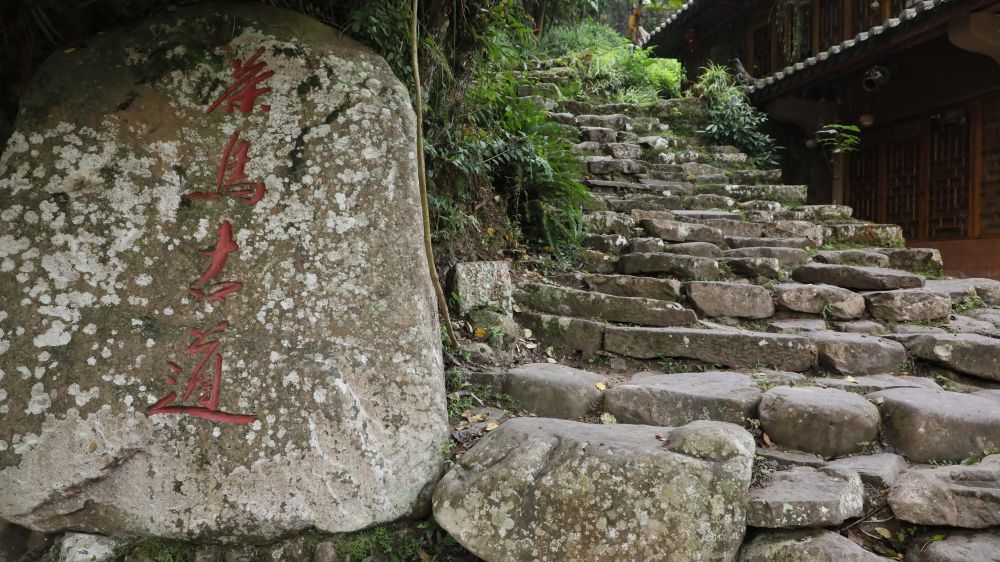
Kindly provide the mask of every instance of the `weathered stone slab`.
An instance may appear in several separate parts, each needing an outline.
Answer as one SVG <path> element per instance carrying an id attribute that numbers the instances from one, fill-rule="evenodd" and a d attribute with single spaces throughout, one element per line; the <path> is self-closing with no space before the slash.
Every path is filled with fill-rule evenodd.
<path id="1" fill-rule="evenodd" d="M 629 215 L 608 211 L 598 211 L 584 214 L 582 225 L 585 231 L 597 234 L 616 234 L 627 236 L 631 234 L 632 229 L 636 227 L 636 221 Z"/>
<path id="2" fill-rule="evenodd" d="M 687 298 L 701 315 L 712 317 L 750 318 L 757 319 L 770 318 L 774 313 L 774 306 L 770 293 L 762 287 L 745 283 L 719 282 L 699 282 L 688 282 L 684 288 Z"/>
<path id="3" fill-rule="evenodd" d="M 619 423 L 677 426 L 695 420 L 709 420 L 729 422 L 742 425 L 749 418 L 754 416 L 761 394 L 755 379 L 747 373 L 714 371 L 713 372 L 669 374 L 653 373 L 639 373 L 628 382 L 615 386 L 606 392 L 604 410 L 614 415 Z"/>
<path id="4" fill-rule="evenodd" d="M 730 271 L 736 275 L 753 278 L 760 277 L 771 279 L 776 279 L 782 275 L 782 271 L 778 260 L 773 258 L 757 257 L 758 258 L 748 257 L 743 258 L 737 257 L 730 257 L 726 258 L 720 258 L 718 262 L 720 266 L 728 267 Z"/>
<path id="5" fill-rule="evenodd" d="M 817 348 L 819 367 L 835 373 L 854 376 L 888 374 L 896 373 L 907 359 L 906 348 L 899 343 L 888 339 L 865 335 L 829 331 L 825 332 L 813 332 L 808 335 Z"/>
<path id="6" fill-rule="evenodd" d="M 869 313 L 875 318 L 883 321 L 904 322 L 926 322 L 935 321 L 947 318 L 952 313 L 952 301 L 947 293 L 931 291 L 924 289 L 903 289 L 901 290 L 869 292 L 864 295 Z"/>
<path id="7" fill-rule="evenodd" d="M 822 251 L 817 253 L 813 258 L 815 261 L 828 264 L 851 265 L 855 265 L 886 268 L 890 266 L 890 258 L 885 254 L 873 251 L 857 250 L 839 250 L 835 251 Z"/>
<path id="8" fill-rule="evenodd" d="M 663 250 L 674 254 L 687 255 L 708 258 L 717 258 L 722 255 L 722 251 L 717 245 L 706 242 L 687 242 L 683 243 L 673 244 Z"/>
<path id="9" fill-rule="evenodd" d="M 726 236 L 757 238 L 763 237 L 763 225 L 742 220 L 724 219 L 707 219 L 701 223 L 720 230 Z"/>
<path id="10" fill-rule="evenodd" d="M 105 33 L 72 52 L 59 51 L 47 61 L 21 102 L 22 112 L 0 163 L 0 251 L 9 265 L 0 271 L 0 293 L 5 294 L 0 445 L 0 517 L 46 531 L 67 528 L 217 541 L 264 540 L 312 527 L 331 532 L 352 531 L 419 512 L 440 469 L 447 431 L 440 335 L 424 249 L 415 157 L 416 123 L 409 95 L 382 58 L 311 17 L 262 4 L 204 3 L 159 14 L 128 31 Z"/>
<path id="11" fill-rule="evenodd" d="M 434 494 L 434 516 L 438 523 L 472 553 L 486 560 L 657 560 L 667 562 L 735 559 L 745 531 L 745 509 L 754 449 L 752 438 L 739 426 L 716 422 L 696 422 L 676 429 L 622 424 L 600 425 L 545 419 L 522 418 L 509 421 L 488 435 L 463 456 L 439 484 Z"/>
<path id="12" fill-rule="evenodd" d="M 582 114 L 577 116 L 577 123 L 583 127 L 600 127 L 623 131 L 630 130 L 632 123 L 632 118 L 626 115 L 619 113 L 611 114 Z"/>
<path id="13" fill-rule="evenodd" d="M 973 334 L 928 334 L 906 339 L 905 344 L 913 355 L 922 359 L 946 366 L 960 372 L 987 379 L 1000 381 L 1000 339 Z"/>
<path id="14" fill-rule="evenodd" d="M 921 546 L 917 548 L 911 548 L 906 557 L 906 562 L 968 562 L 972 561 L 993 562 L 1000 562 L 1000 532 L 995 530 L 974 532 L 949 529 L 945 530 L 936 530 L 917 537 L 914 543 Z"/>
<path id="15" fill-rule="evenodd" d="M 751 498 L 747 513 L 747 524 L 754 527 L 773 528 L 787 528 L 820 527 L 838 525 L 847 519 L 863 515 L 863 484 L 857 472 L 826 467 L 817 469 L 806 467 L 795 467 L 788 470 L 773 473 L 761 486 L 751 490 Z"/>
<path id="16" fill-rule="evenodd" d="M 785 283 L 775 286 L 775 301 L 778 307 L 782 309 L 826 316 L 838 319 L 849 319 L 860 318 L 865 313 L 865 302 L 863 297 L 852 291 L 831 285 L 821 284 L 803 284 Z"/>
<path id="17" fill-rule="evenodd" d="M 976 529 L 986 528 L 1000 525 L 1000 455 L 995 454 L 986 457 L 979 463 L 966 466 L 946 466 L 934 468 L 920 467 L 911 469 L 904 474 L 890 492 L 888 500 L 896 517 L 904 521 L 924 525 L 938 525 Z"/>
<path id="18" fill-rule="evenodd" d="M 815 284 L 822 283 L 855 290 L 887 290 L 911 288 L 919 288 L 923 286 L 924 279 L 911 273 L 896 270 L 881 268 L 811 263 L 797 268 L 793 273 L 793 278 L 798 282 Z"/>
<path id="19" fill-rule="evenodd" d="M 808 253 L 804 250 L 800 248 L 767 247 L 763 246 L 754 246 L 727 250 L 722 254 L 726 257 L 743 258 L 772 258 L 777 260 L 783 267 L 794 267 L 808 262 Z"/>
<path id="20" fill-rule="evenodd" d="M 537 363 L 522 366 L 509 370 L 504 377 L 501 388 L 527 411 L 540 416 L 568 419 L 576 419 L 585 416 L 602 402 L 603 392 L 596 386 L 607 381 L 606 376 L 557 364 Z"/>
<path id="21" fill-rule="evenodd" d="M 888 488 L 893 486 L 903 472 L 907 470 L 908 465 L 902 456 L 890 453 L 852 456 L 830 462 L 827 466 L 850 470 L 858 473 L 864 483 L 877 488 Z"/>
<path id="22" fill-rule="evenodd" d="M 460 262 L 455 265 L 452 275 L 452 292 L 458 295 L 457 305 L 461 316 L 477 308 L 496 308 L 507 313 L 511 313 L 512 297 L 512 286 L 510 274 L 510 262 L 504 261 L 493 261 L 491 262 Z"/>
<path id="23" fill-rule="evenodd" d="M 789 530 L 772 531 L 758 535 L 743 545 L 738 562 L 885 562 L 885 558 L 871 553 L 849 539 L 834 532 L 815 529 Z"/>
<path id="24" fill-rule="evenodd" d="M 753 367 L 766 366 L 789 371 L 803 371 L 814 365 L 816 356 L 815 346 L 807 339 L 799 336 L 745 331 L 729 332 L 706 329 L 678 328 L 642 328 L 610 327 L 606 330 L 604 349 L 609 352 L 641 359 L 652 359 L 660 357 L 675 357 L 688 358 L 731 367 Z"/>
<path id="25" fill-rule="evenodd" d="M 621 272 L 628 275 L 641 274 L 668 274 L 685 279 L 714 280 L 719 278 L 720 272 L 717 263 L 714 259 L 680 255 L 651 253 L 640 253 L 636 254 L 626 254 L 619 260 L 618 265 Z"/>
<path id="26" fill-rule="evenodd" d="M 871 442 L 878 436 L 879 412 L 877 408 L 862 397 L 855 394 L 833 389 L 806 387 L 776 387 L 764 393 L 759 407 L 761 426 L 775 444 L 828 457 L 844 456 L 862 450 L 864 442 Z"/>
<path id="27" fill-rule="evenodd" d="M 532 330 L 536 337 L 558 350 L 568 353 L 579 351 L 586 357 L 590 357 L 600 351 L 604 337 L 605 323 L 590 320 L 522 311 L 515 316 L 518 322 L 523 326 Z"/>
<path id="28" fill-rule="evenodd" d="M 857 321 L 837 322 L 832 322 L 833 329 L 840 332 L 861 334 L 876 335 L 884 333 L 886 329 L 885 326 L 877 322 L 869 320 L 855 320 Z"/>
<path id="29" fill-rule="evenodd" d="M 878 250 L 890 259 L 888 267 L 915 272 L 930 273 L 939 273 L 943 267 L 943 261 L 939 250 L 932 248 L 882 248 Z"/>
<path id="30" fill-rule="evenodd" d="M 681 284 L 678 280 L 635 276 L 574 273 L 568 273 L 549 277 L 554 281 L 576 289 L 585 289 L 616 296 L 675 301 L 681 298 Z"/>
<path id="31" fill-rule="evenodd" d="M 915 376 L 877 375 L 849 377 L 843 379 L 829 378 L 821 378 L 813 379 L 816 385 L 826 388 L 834 388 L 864 395 L 894 388 L 926 388 L 934 390 L 941 390 L 940 385 L 930 378 Z"/>
<path id="32" fill-rule="evenodd" d="M 691 241 L 718 244 L 723 243 L 723 234 L 717 229 L 694 223 L 660 220 L 645 219 L 640 221 L 640 225 L 648 234 L 670 242 L 686 242 Z"/>
<path id="33" fill-rule="evenodd" d="M 644 168 L 643 164 L 639 161 L 628 159 L 609 159 L 607 160 L 599 160 L 589 161 L 587 165 L 589 172 L 596 175 L 629 174 L 637 174 L 642 172 Z"/>
<path id="34" fill-rule="evenodd" d="M 610 254 L 624 254 L 629 247 L 629 241 L 624 236 L 617 234 L 592 234 L 584 237 L 581 242 L 582 247 Z"/>
<path id="35" fill-rule="evenodd" d="M 642 155 L 642 151 L 640 145 L 629 143 L 617 143 L 610 143 L 604 147 L 607 154 L 617 159 L 629 159 L 636 160 L 640 159 Z"/>
<path id="36" fill-rule="evenodd" d="M 694 311 L 674 302 L 652 299 L 629 297 L 623 297 L 593 292 L 576 290 L 560 286 L 535 283 L 527 283 L 518 286 L 515 297 L 518 303 L 540 312 L 559 315 L 653 326 L 671 326 L 691 324 L 697 320 Z"/>
<path id="37" fill-rule="evenodd" d="M 950 296 L 955 303 L 960 302 L 965 299 L 977 296 L 976 292 L 975 285 L 967 279 L 955 279 L 951 280 L 927 280 L 925 284 L 925 288 L 932 291 L 946 293 Z"/>
<path id="38" fill-rule="evenodd" d="M 856 223 L 836 223 L 826 225 L 824 229 L 826 238 L 831 241 L 841 243 L 855 244 L 867 246 L 878 246 L 890 248 L 903 246 L 905 241 L 900 227 L 896 225 L 886 224 Z"/>
<path id="39" fill-rule="evenodd" d="M 804 249 L 811 248 L 816 246 L 815 242 L 807 238 L 798 237 L 784 238 L 754 238 L 734 237 L 730 236 L 725 238 L 726 244 L 732 249 L 764 247 L 779 248 L 791 248 Z"/>
<path id="40" fill-rule="evenodd" d="M 658 253 L 663 252 L 666 247 L 666 245 L 661 238 L 643 237 L 641 238 L 634 238 L 629 241 L 628 253 Z"/>
<path id="41" fill-rule="evenodd" d="M 812 242 L 812 247 L 819 247 L 823 245 L 823 228 L 809 221 L 791 220 L 775 220 L 763 223 L 764 229 L 764 237 L 771 238 L 790 238 L 795 239 L 804 238 Z"/>
<path id="42" fill-rule="evenodd" d="M 798 333 L 820 331 L 827 331 L 827 322 L 821 319 L 784 319 L 782 320 L 773 320 L 767 323 L 767 331 L 777 333 Z"/>
<path id="43" fill-rule="evenodd" d="M 1000 447 L 1000 412 L 995 401 L 985 397 L 933 389 L 895 388 L 867 395 L 878 406 L 882 415 L 884 436 L 887 443 L 897 449 L 912 462 L 924 463 L 928 462 L 957 461 Z"/>

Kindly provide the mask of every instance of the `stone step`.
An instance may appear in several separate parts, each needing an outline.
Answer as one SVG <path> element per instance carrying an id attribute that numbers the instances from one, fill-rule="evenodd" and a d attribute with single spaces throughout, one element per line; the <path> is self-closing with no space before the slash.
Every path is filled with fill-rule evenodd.
<path id="1" fill-rule="evenodd" d="M 702 184 L 697 187 L 697 192 L 714 194 L 727 196 L 741 202 L 757 200 L 777 202 L 796 205 L 805 203 L 807 194 L 807 185 L 768 185 L 764 184 L 756 185 L 724 184 Z"/>
<path id="2" fill-rule="evenodd" d="M 929 290 L 948 293 L 956 304 L 970 297 L 979 297 L 987 306 L 1000 306 L 1000 281 L 990 279 L 972 278 L 964 279 L 940 280 L 928 280 L 924 286 Z"/>
<path id="3" fill-rule="evenodd" d="M 707 363 L 731 367 L 766 367 L 797 372 L 811 369 L 816 363 L 816 346 L 806 338 L 798 336 L 748 331 L 725 331 L 714 329 L 684 328 L 648 328 L 614 327 L 608 326 L 605 331 L 604 349 L 609 352 L 638 359 L 653 359 L 665 357 L 693 359 Z"/>
<path id="4" fill-rule="evenodd" d="M 518 285 L 514 295 L 515 302 L 539 312 L 573 317 L 650 326 L 681 326 L 691 324 L 697 321 L 697 316 L 693 311 L 676 302 L 634 297 L 625 297 L 573 289 L 561 286 L 529 283 Z"/>
<path id="5" fill-rule="evenodd" d="M 674 215 L 679 219 L 684 220 L 697 221 L 715 219 L 741 219 L 741 215 L 737 212 L 705 210 L 679 210 Z"/>
<path id="6" fill-rule="evenodd" d="M 628 275 L 642 274 L 667 275 L 686 280 L 714 280 L 719 279 L 721 272 L 717 263 L 714 259 L 664 253 L 630 253 L 622 256 L 618 262 L 619 272 Z"/>
<path id="7" fill-rule="evenodd" d="M 642 173 L 645 169 L 645 165 L 640 161 L 628 159 L 615 159 L 609 157 L 605 159 L 596 160 L 594 159 L 586 161 L 588 170 L 592 174 L 601 176 L 624 175 L 632 175 Z"/>
<path id="8" fill-rule="evenodd" d="M 934 333 L 899 338 L 912 355 L 918 358 L 971 376 L 994 381 L 1000 381 L 1000 339 L 974 334 L 966 334 Z"/>
<path id="9" fill-rule="evenodd" d="M 733 184 L 752 185 L 776 185 L 781 183 L 781 179 L 782 173 L 780 169 L 760 170 L 755 170 L 749 169 L 730 172 L 729 176 Z"/>
<path id="10" fill-rule="evenodd" d="M 835 532 L 818 529 L 805 529 L 803 530 L 778 530 L 759 533 L 745 543 L 741 551 L 739 562 L 774 562 L 778 561 L 801 562 L 886 562 L 887 559 L 867 551 L 853 541 Z"/>
<path id="11" fill-rule="evenodd" d="M 890 257 L 880 252 L 865 250 L 851 249 L 847 250 L 821 251 L 817 253 L 813 256 L 813 260 L 822 263 L 841 265 L 856 265 L 860 266 L 890 268 Z"/>
<path id="12" fill-rule="evenodd" d="M 828 527 L 838 525 L 849 519 L 859 517 L 863 514 L 864 498 L 864 488 L 859 475 L 851 470 L 827 467 L 817 469 L 808 467 L 795 467 L 788 470 L 776 472 L 759 487 L 751 489 L 747 517 L 748 526 L 777 529 Z M 785 558 L 775 558 L 771 560 L 788 560 Z"/>
<path id="13" fill-rule="evenodd" d="M 952 461 L 956 462 L 1000 448 L 1000 402 L 986 397 L 928 388 L 893 388 L 867 395 L 868 399 L 878 406 L 881 413 L 884 439 L 886 443 L 896 449 L 912 462 L 920 463 Z"/>
<path id="14" fill-rule="evenodd" d="M 818 353 L 818 366 L 828 372 L 852 376 L 886 374 L 895 374 L 907 360 L 906 347 L 895 341 L 870 335 L 829 331 L 815 331 L 804 334 L 816 345 Z"/>
<path id="15" fill-rule="evenodd" d="M 811 453 L 824 457 L 838 457 L 861 452 L 866 442 L 872 442 L 877 439 L 880 420 L 878 408 L 858 394 L 830 388 L 806 387 L 775 387 L 764 392 L 759 407 L 761 428 L 775 444 L 788 448 Z"/>
<path id="16" fill-rule="evenodd" d="M 769 318 L 774 315 L 774 304 L 770 293 L 762 287 L 745 283 L 721 282 L 708 282 L 698 281 L 686 283 L 684 289 L 687 299 L 699 314 L 704 317 L 717 317 L 759 319 Z"/>
<path id="17" fill-rule="evenodd" d="M 977 531 L 969 531 L 948 529 L 943 532 L 930 532 L 919 535 L 915 538 L 914 544 L 923 545 L 919 550 L 913 550 L 914 554 L 910 558 L 909 562 L 964 562 L 970 560 L 980 560 L 990 562 L 995 562 L 1000 559 L 997 555 L 1000 551 L 1000 531 L 995 530 Z"/>
<path id="18" fill-rule="evenodd" d="M 887 291 L 868 292 L 864 294 L 869 314 L 875 319 L 890 322 L 936 322 L 946 320 L 952 312 L 952 302 L 950 297 L 947 293 L 922 289 L 902 289 Z"/>
<path id="19" fill-rule="evenodd" d="M 613 129 L 605 127 L 589 127 L 585 126 L 580 128 L 580 139 L 585 143 L 597 143 L 598 148 L 602 145 L 610 143 L 617 142 L 617 132 Z M 589 147 L 585 150 L 591 150 Z"/>
<path id="20" fill-rule="evenodd" d="M 790 248 L 807 249 L 816 247 L 816 242 L 807 238 L 758 238 L 736 237 L 731 236 L 725 238 L 726 244 L 732 249 L 757 247 Z"/>
<path id="21" fill-rule="evenodd" d="M 764 237 L 764 225 L 743 220 L 725 219 L 705 219 L 697 222 L 721 230 L 725 236 L 741 237 L 746 238 L 760 238 Z"/>
<path id="22" fill-rule="evenodd" d="M 673 254 L 685 255 L 708 258 L 718 258 L 722 256 L 722 251 L 717 245 L 706 242 L 684 242 L 673 244 L 665 245 L 658 250 L 646 249 L 635 249 L 640 246 L 634 245 L 630 248 L 633 252 L 652 251 L 660 251 Z M 663 241 L 658 239 L 651 239 L 656 240 Z"/>
<path id="23" fill-rule="evenodd" d="M 623 114 L 618 113 L 616 114 L 589 114 L 577 115 L 576 121 L 579 126 L 584 127 L 595 127 L 608 128 L 617 131 L 626 131 L 631 130 L 633 122 L 632 118 Z"/>
<path id="24" fill-rule="evenodd" d="M 615 386 L 605 393 L 604 410 L 615 416 L 617 422 L 651 425 L 677 426 L 695 419 L 721 421 L 743 425 L 750 419 L 756 418 L 763 385 L 790 384 L 802 382 L 806 378 L 796 373 L 785 373 L 774 371 L 759 372 L 709 371 L 710 372 L 668 374 L 652 372 L 638 373 L 627 382 Z"/>
<path id="25" fill-rule="evenodd" d="M 706 242 L 718 245 L 724 243 L 724 236 L 720 230 L 699 224 L 686 222 L 663 220 L 644 219 L 639 221 L 639 225 L 650 235 L 668 242 Z"/>
<path id="26" fill-rule="evenodd" d="M 834 319 L 847 320 L 861 318 L 865 312 L 865 301 L 862 296 L 847 289 L 830 285 L 816 284 L 782 283 L 776 286 L 774 290 L 776 304 L 779 309 L 809 314 L 820 315 Z"/>
<path id="27" fill-rule="evenodd" d="M 684 200 L 679 196 L 669 195 L 665 196 L 661 195 L 642 195 L 640 196 L 626 198 L 618 197 L 606 197 L 603 200 L 608 209 L 618 212 L 628 213 L 634 210 L 667 211 L 678 210 L 684 209 Z"/>
<path id="28" fill-rule="evenodd" d="M 717 260 L 720 267 L 727 269 L 732 273 L 738 276 L 750 279 L 777 279 L 784 275 L 779 262 L 776 258 L 760 257 L 722 257 Z"/>
<path id="29" fill-rule="evenodd" d="M 723 255 L 728 258 L 767 258 L 774 259 L 783 267 L 795 267 L 804 264 L 810 259 L 807 251 L 800 248 L 751 246 L 751 247 L 736 248 L 724 251 Z"/>
<path id="30" fill-rule="evenodd" d="M 939 274 L 943 268 L 943 261 L 939 250 L 931 248 L 879 248 L 878 251 L 886 255 L 889 259 L 888 267 L 903 270 L 928 274 Z"/>
<path id="31" fill-rule="evenodd" d="M 892 248 L 898 248 L 905 245 L 901 227 L 895 225 L 860 223 L 836 223 L 823 226 L 826 240 L 831 243 Z"/>
<path id="32" fill-rule="evenodd" d="M 605 329 L 607 325 L 603 322 L 541 313 L 521 309 L 515 315 L 517 322 L 523 327 L 531 330 L 537 339 L 559 351 L 568 354 L 579 352 L 585 359 L 593 356 L 602 350 Z"/>
<path id="33" fill-rule="evenodd" d="M 601 425 L 543 418 L 517 418 L 502 424 L 468 450 L 435 487 L 433 501 L 434 518 L 441 527 L 479 558 L 486 560 L 735 560 L 745 532 L 744 510 L 754 456 L 754 440 L 744 429 L 729 423 L 699 421 L 674 428 L 624 424 Z M 587 533 L 587 540 L 572 538 L 580 532 Z M 614 533 L 598 531 L 613 524 Z M 643 515 L 635 514 L 639 505 Z"/>
<path id="34" fill-rule="evenodd" d="M 988 454 L 980 462 L 961 466 L 931 467 L 915 467 L 903 474 L 888 496 L 888 502 L 896 517 L 903 521 L 920 525 L 981 529 L 1000 525 L 1000 494 L 997 490 L 1000 479 L 1000 454 Z M 990 560 L 982 558 L 963 557 L 958 560 Z M 995 560 L 996 551 L 989 556 Z"/>
<path id="35" fill-rule="evenodd" d="M 827 284 L 855 290 L 888 290 L 924 287 L 924 279 L 909 272 L 884 268 L 839 265 L 815 263 L 810 263 L 794 269 L 792 276 L 797 282 L 815 284 Z"/>
<path id="36" fill-rule="evenodd" d="M 582 246 L 593 250 L 610 254 L 621 254 L 626 252 L 629 247 L 629 240 L 623 236 L 618 234 L 592 234 L 584 237 L 581 241 Z"/>
<path id="37" fill-rule="evenodd" d="M 607 382 L 607 376 L 581 370 L 558 364 L 536 363 L 518 366 L 505 372 L 494 374 L 489 373 L 476 375 L 474 381 L 497 389 L 513 398 L 522 409 L 533 414 L 546 417 L 565 419 L 580 419 L 600 407 L 605 396 L 599 386 Z"/>
<path id="38" fill-rule="evenodd" d="M 627 214 L 613 212 L 611 211 L 597 211 L 583 214 L 582 226 L 585 231 L 595 234 L 616 234 L 624 236 L 629 236 L 637 226 L 637 221 Z"/>
<path id="39" fill-rule="evenodd" d="M 678 280 L 626 275 L 610 275 L 579 273 L 565 273 L 549 277 L 550 280 L 573 289 L 592 291 L 620 297 L 627 297 L 662 300 L 667 301 L 680 301 L 683 297 L 681 290 L 682 285 Z"/>
<path id="40" fill-rule="evenodd" d="M 679 166 L 687 178 L 695 184 L 716 183 L 723 183 L 728 180 L 728 176 L 725 170 L 714 166 L 697 162 L 688 162 Z"/>

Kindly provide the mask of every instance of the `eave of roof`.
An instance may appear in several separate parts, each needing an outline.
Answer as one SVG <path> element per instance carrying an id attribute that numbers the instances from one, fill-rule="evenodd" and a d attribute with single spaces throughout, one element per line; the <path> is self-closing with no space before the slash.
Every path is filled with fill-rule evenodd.
<path id="1" fill-rule="evenodd" d="M 857 35 L 814 56 L 790 66 L 769 76 L 755 80 L 748 86 L 748 92 L 752 99 L 760 99 L 777 90 L 789 86 L 837 63 L 848 59 L 883 44 L 892 39 L 929 21 L 931 16 L 941 12 L 947 5 L 958 6 L 962 0 L 925 0 L 902 12 L 899 17 L 890 19 L 885 22 Z"/>

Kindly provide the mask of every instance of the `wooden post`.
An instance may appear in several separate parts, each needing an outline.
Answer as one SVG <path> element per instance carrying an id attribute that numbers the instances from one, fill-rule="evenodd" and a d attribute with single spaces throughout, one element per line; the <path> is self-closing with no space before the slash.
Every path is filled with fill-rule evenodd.
<path id="1" fill-rule="evenodd" d="M 844 34 L 843 40 L 849 40 L 853 35 L 853 7 L 854 0 L 843 0 L 844 12 L 843 28 Z"/>
<path id="2" fill-rule="evenodd" d="M 821 9 L 820 0 L 812 0 L 812 13 L 811 11 L 812 20 L 811 49 L 813 57 L 817 55 L 821 52 L 821 36 L 820 29 L 822 24 L 821 19 Z"/>
<path id="3" fill-rule="evenodd" d="M 971 108 L 971 139 L 970 150 L 971 156 L 970 215 L 969 238 L 978 238 L 981 232 L 982 182 L 983 154 L 983 98 L 973 101 Z"/>

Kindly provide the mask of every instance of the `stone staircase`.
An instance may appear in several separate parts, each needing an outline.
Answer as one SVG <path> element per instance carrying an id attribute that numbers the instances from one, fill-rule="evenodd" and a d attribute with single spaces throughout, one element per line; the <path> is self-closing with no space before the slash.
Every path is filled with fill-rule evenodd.
<path id="1" fill-rule="evenodd" d="M 514 292 L 516 319 L 536 339 L 562 356 L 564 365 L 542 362 L 495 375 L 503 388 L 533 414 L 583 423 L 538 418 L 517 434 L 523 448 L 544 447 L 521 491 L 562 497 L 573 514 L 546 512 L 532 501 L 470 502 L 467 488 L 447 484 L 451 476 L 468 482 L 522 458 L 506 449 L 493 452 L 505 438 L 505 424 L 467 453 L 438 490 L 435 501 L 437 519 L 466 547 L 486 559 L 588 559 L 589 553 L 602 553 L 599 559 L 720 560 L 995 560 L 1000 537 L 1000 334 L 1000 282 L 984 279 L 943 280 L 941 257 L 935 249 L 905 248 L 900 227 L 853 220 L 851 207 L 807 204 L 807 186 L 782 184 L 780 170 L 755 170 L 746 155 L 731 147 L 702 144 L 696 135 L 674 134 L 671 124 L 694 112 L 694 100 L 680 98 L 645 109 L 560 102 L 550 115 L 580 140 L 574 148 L 588 169 L 582 181 L 593 195 L 584 216 L 584 248 L 578 270 L 544 275 L 528 271 L 518 276 Z M 732 513 L 683 512 L 701 525 L 700 532 L 673 515 L 680 507 L 650 508 L 591 520 L 589 510 L 610 509 L 623 497 L 646 503 L 650 494 L 682 494 L 681 487 L 699 487 L 679 475 L 666 491 L 618 472 L 602 451 L 611 446 L 640 473 L 666 450 L 717 463 L 730 458 L 716 449 L 739 448 L 739 432 L 753 438 L 754 446 L 734 484 L 745 488 L 724 499 L 743 503 Z M 457 504 L 494 514 L 474 531 L 449 525 Z M 622 536 L 682 535 L 689 543 L 660 548 Z M 697 433 L 707 448 L 673 446 L 678 432 Z M 550 539 L 565 532 L 589 544 L 589 550 L 574 550 Z M 546 473 L 562 470 L 589 483 L 545 482 Z M 572 471 L 558 460 L 567 442 L 579 453 Z M 655 428 L 656 440 L 640 441 L 631 425 Z M 621 494 L 599 492 L 599 480 Z M 601 481 L 590 461 L 606 468 Z M 595 497 L 604 498 L 605 508 L 591 507 Z M 515 489 L 523 482 L 504 472 Z M 564 75 L 545 70 L 540 79 Z"/>

